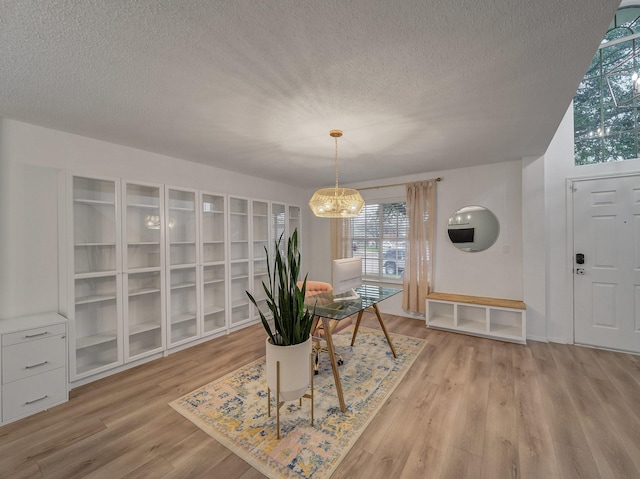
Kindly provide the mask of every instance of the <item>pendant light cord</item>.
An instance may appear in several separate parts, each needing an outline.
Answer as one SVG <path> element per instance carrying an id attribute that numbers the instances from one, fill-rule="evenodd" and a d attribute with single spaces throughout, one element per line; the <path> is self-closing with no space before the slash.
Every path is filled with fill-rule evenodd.
<path id="1" fill-rule="evenodd" d="M 335 156 L 334 160 L 335 172 L 335 194 L 337 197 L 338 191 L 338 137 L 334 137 L 335 143 Z"/>

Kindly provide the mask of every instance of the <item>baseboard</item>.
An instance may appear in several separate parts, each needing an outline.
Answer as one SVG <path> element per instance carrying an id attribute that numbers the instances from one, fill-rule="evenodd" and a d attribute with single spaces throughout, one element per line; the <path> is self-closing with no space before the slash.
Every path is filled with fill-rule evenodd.
<path id="1" fill-rule="evenodd" d="M 548 343 L 549 341 L 549 339 L 545 337 L 537 336 L 527 336 L 527 341 L 532 341 Z"/>
<path id="2" fill-rule="evenodd" d="M 640 352 L 631 351 L 616 349 L 609 348 L 597 346 L 585 344 L 575 343 L 575 346 L 582 347 L 599 350 L 614 352 L 614 353 L 629 354 L 633 355 L 640 356 Z"/>
<path id="3" fill-rule="evenodd" d="M 155 360 L 165 357 L 169 355 L 185 349 L 190 348 L 228 334 L 227 330 L 224 330 L 217 333 L 209 335 L 173 348 L 162 351 L 141 359 L 128 363 L 122 365 L 97 374 L 68 383 L 68 387 L 69 391 L 76 388 L 107 377 L 127 370 Z"/>
<path id="4" fill-rule="evenodd" d="M 115 367 L 112 369 L 68 383 L 68 387 L 69 391 L 79 387 L 101 379 L 103 379 L 114 374 L 118 373 L 163 357 L 162 351 L 154 354 L 138 360 Z"/>

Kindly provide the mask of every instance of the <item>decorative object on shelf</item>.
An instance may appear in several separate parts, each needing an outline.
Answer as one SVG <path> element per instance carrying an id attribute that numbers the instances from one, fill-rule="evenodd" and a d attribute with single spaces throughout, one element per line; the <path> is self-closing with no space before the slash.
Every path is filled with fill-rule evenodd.
<path id="1" fill-rule="evenodd" d="M 280 361 L 280 387 L 278 391 L 280 398 L 288 401 L 300 398 L 308 388 L 310 381 L 309 359 L 312 351 L 310 335 L 315 313 L 305 307 L 304 300 L 306 289 L 306 275 L 301 287 L 297 285 L 300 271 L 300 254 L 298 250 L 297 228 L 288 240 L 285 259 L 280 248 L 283 235 L 276 241 L 274 247 L 275 257 L 273 263 L 265 246 L 269 284 L 262 283 L 266 298 L 267 312 L 262 311 L 253 295 L 246 290 L 247 295 L 258 311 L 263 325 L 268 335 L 266 352 L 267 362 L 267 385 L 272 392 L 277 390 L 277 379 L 276 362 Z M 274 353 L 282 347 L 301 345 L 291 349 L 286 358 L 274 357 Z M 274 332 L 265 314 L 270 314 L 275 330 Z"/>
<path id="2" fill-rule="evenodd" d="M 340 130 L 331 130 L 329 134 L 335 139 L 335 155 L 334 159 L 335 173 L 335 187 L 324 188 L 317 190 L 309 201 L 309 205 L 315 215 L 319 217 L 328 218 L 343 218 L 354 217 L 358 215 L 365 203 L 361 195 L 357 190 L 348 188 L 339 188 L 338 179 L 338 144 L 337 140 L 344 133 Z"/>
<path id="3" fill-rule="evenodd" d="M 160 229 L 161 224 L 161 220 L 159 215 L 146 215 L 144 219 L 145 225 L 148 229 Z M 168 228 L 173 228 L 175 225 L 175 219 L 172 217 L 170 217 L 167 223 Z"/>

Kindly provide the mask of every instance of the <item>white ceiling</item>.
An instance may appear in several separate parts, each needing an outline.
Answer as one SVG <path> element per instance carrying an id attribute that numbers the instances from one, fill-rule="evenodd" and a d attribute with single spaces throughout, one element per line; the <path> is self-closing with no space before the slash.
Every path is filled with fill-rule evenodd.
<path id="1" fill-rule="evenodd" d="M 340 180 L 344 183 L 512 160 L 544 153 L 617 7 L 619 0 L 362 0 L 358 1 L 320 0 L 191 1 L 181 0 L 3 0 L 0 4 L 0 116 L 114 142 L 222 168 L 310 188 L 332 185 L 334 145 L 329 129 L 344 129 L 344 136 L 339 140 Z"/>

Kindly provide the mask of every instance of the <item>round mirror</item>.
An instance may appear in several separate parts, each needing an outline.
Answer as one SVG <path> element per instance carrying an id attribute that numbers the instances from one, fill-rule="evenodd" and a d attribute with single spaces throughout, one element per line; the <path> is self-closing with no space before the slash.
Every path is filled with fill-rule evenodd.
<path id="1" fill-rule="evenodd" d="M 499 224 L 495 215 L 489 210 L 481 206 L 465 206 L 454 213 L 448 220 L 448 235 L 453 245 L 461 251 L 470 252 L 475 252 L 484 251 L 495 243 L 499 233 Z"/>

